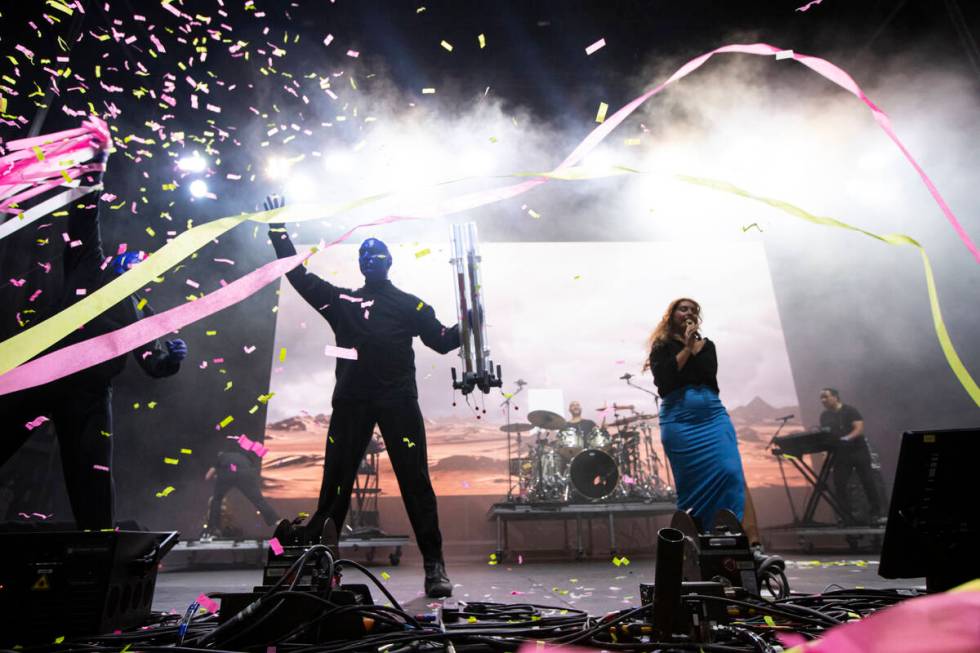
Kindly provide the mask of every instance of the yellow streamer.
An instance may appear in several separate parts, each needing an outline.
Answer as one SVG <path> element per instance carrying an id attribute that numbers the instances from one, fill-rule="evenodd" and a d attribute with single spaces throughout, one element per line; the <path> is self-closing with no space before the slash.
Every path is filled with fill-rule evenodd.
<path id="1" fill-rule="evenodd" d="M 891 245 L 908 245 L 917 248 L 921 255 L 935 332 L 940 345 L 948 363 L 954 374 L 975 403 L 980 407 L 980 389 L 962 362 L 952 343 L 942 316 L 932 268 L 926 252 L 922 245 L 910 236 L 902 234 L 877 234 L 833 218 L 814 215 L 797 206 L 781 200 L 756 195 L 750 192 L 723 181 L 681 175 L 677 175 L 678 179 L 685 182 L 733 194 L 764 203 L 772 207 L 813 223 L 854 231 Z"/>

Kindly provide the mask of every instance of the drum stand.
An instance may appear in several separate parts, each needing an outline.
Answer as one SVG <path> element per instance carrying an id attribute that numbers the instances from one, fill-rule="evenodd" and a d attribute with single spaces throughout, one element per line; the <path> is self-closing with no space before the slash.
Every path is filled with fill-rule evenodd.
<path id="1" fill-rule="evenodd" d="M 503 393 L 505 400 L 499 405 L 506 408 L 507 439 L 508 490 L 507 497 L 508 502 L 514 502 L 513 490 L 514 490 L 512 466 L 514 462 L 515 458 L 512 454 L 512 438 L 510 429 L 511 421 L 511 403 L 513 398 L 522 391 L 526 383 L 520 379 L 516 382 L 517 388 L 513 393 Z M 520 452 L 522 444 L 522 436 L 519 430 L 517 433 L 517 454 L 516 459 L 519 465 L 520 457 Z M 521 486 L 522 478 L 520 473 L 518 473 L 518 497 L 522 496 L 524 488 Z"/>

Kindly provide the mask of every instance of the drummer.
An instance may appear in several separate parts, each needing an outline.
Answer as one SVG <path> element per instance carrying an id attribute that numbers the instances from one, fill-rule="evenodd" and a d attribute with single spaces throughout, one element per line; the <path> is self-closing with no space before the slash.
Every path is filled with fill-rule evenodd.
<path id="1" fill-rule="evenodd" d="M 576 401 L 572 401 L 568 406 L 568 410 L 570 417 L 567 421 L 568 426 L 576 430 L 579 434 L 583 442 L 587 441 L 590 435 L 597 425 L 594 421 L 582 418 L 582 408 L 580 402 Z"/>

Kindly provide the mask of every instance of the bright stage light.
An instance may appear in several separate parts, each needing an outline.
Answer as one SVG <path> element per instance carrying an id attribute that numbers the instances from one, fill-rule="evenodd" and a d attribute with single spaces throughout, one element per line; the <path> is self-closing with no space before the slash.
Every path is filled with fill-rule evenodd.
<path id="1" fill-rule="evenodd" d="M 206 197 L 209 191 L 207 183 L 204 180 L 196 179 L 189 185 L 189 190 L 192 196 L 196 198 Z"/>
<path id="2" fill-rule="evenodd" d="M 286 198 L 289 203 L 313 203 L 317 198 L 317 188 L 311 178 L 305 175 L 291 175 L 285 185 L 283 191 Z"/>
<path id="3" fill-rule="evenodd" d="M 292 164 L 287 160 L 280 157 L 272 157 L 267 161 L 266 168 L 266 174 L 268 178 L 275 180 L 285 178 L 289 172 Z"/>
<path id="4" fill-rule="evenodd" d="M 204 171 L 207 167 L 208 162 L 205 158 L 201 157 L 197 151 L 195 151 L 189 156 L 182 157 L 178 162 L 178 168 L 184 172 L 199 173 Z"/>
<path id="5" fill-rule="evenodd" d="M 332 152 L 323 158 L 323 166 L 328 172 L 337 173 L 350 173 L 354 165 L 355 160 L 352 156 L 344 152 Z"/>

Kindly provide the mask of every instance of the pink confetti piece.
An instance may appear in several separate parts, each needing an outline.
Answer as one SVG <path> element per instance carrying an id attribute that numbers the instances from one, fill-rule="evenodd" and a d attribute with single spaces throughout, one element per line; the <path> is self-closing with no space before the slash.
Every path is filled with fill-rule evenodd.
<path id="1" fill-rule="evenodd" d="M 363 298 L 354 297 L 342 293 L 339 294 L 339 298 L 346 300 L 353 303 L 361 303 L 363 300 Z"/>
<path id="2" fill-rule="evenodd" d="M 77 288 L 75 292 L 76 296 L 82 296 L 86 295 L 86 291 L 87 292 L 85 288 Z"/>
<path id="3" fill-rule="evenodd" d="M 359 57 L 360 52 L 353 50 L 348 50 L 346 54 L 350 57 L 355 58 Z"/>
<path id="4" fill-rule="evenodd" d="M 284 549 L 277 537 L 272 537 L 268 542 L 270 548 L 276 556 L 283 555 Z"/>
<path id="5" fill-rule="evenodd" d="M 590 55 L 603 48 L 606 44 L 604 38 L 600 38 L 600 39 L 587 47 L 585 49 L 586 54 Z"/>
<path id="6" fill-rule="evenodd" d="M 268 453 L 269 449 L 262 445 L 256 442 L 252 445 L 251 452 L 258 456 L 259 458 L 263 458 Z"/>
<path id="7" fill-rule="evenodd" d="M 191 279 L 187 279 L 185 283 L 189 286 L 196 289 L 200 287 L 199 283 Z"/>
<path id="8" fill-rule="evenodd" d="M 48 417 L 42 415 L 26 423 L 25 426 L 28 430 L 32 430 L 38 427 L 45 422 L 49 421 Z"/>
<path id="9" fill-rule="evenodd" d="M 38 289 L 29 297 L 29 302 L 33 302 L 41 293 L 42 295 L 42 290 Z"/>
<path id="10" fill-rule="evenodd" d="M 10 281 L 11 284 L 16 287 L 21 287 L 25 285 L 26 281 L 25 279 L 15 279 L 11 278 Z"/>
<path id="11" fill-rule="evenodd" d="M 103 471 L 108 472 L 110 471 L 108 466 L 93 464 L 92 468 L 99 471 Z"/>
<path id="12" fill-rule="evenodd" d="M 357 350 L 353 348 L 344 348 L 331 345 L 326 345 L 324 349 L 324 355 L 327 356 L 352 360 L 358 360 L 358 355 Z"/>
<path id="13" fill-rule="evenodd" d="M 159 53 L 166 53 L 166 50 L 163 45 L 155 35 L 151 34 L 149 38 Z"/>
<path id="14" fill-rule="evenodd" d="M 233 463 L 230 463 L 229 466 L 231 472 L 237 472 L 237 465 Z"/>
<path id="15" fill-rule="evenodd" d="M 328 46 L 333 42 L 334 38 L 332 34 L 328 34 L 325 38 L 323 42 L 324 46 Z"/>
<path id="16" fill-rule="evenodd" d="M 256 443 L 249 438 L 245 434 L 241 434 L 237 439 L 239 446 L 246 451 L 251 450 Z"/>
<path id="17" fill-rule="evenodd" d="M 219 609 L 219 605 L 214 601 L 203 593 L 196 598 L 196 602 L 204 609 L 211 613 L 217 613 Z"/>
<path id="18" fill-rule="evenodd" d="M 219 364 L 224 363 L 224 358 L 214 358 L 212 362 L 216 364 Z"/>
<path id="19" fill-rule="evenodd" d="M 234 260 L 225 258 L 215 258 L 214 260 L 215 262 L 224 263 L 231 265 L 235 264 Z"/>
<path id="20" fill-rule="evenodd" d="M 812 0 L 804 5 L 795 9 L 795 11 L 800 12 L 805 12 L 809 10 L 812 6 L 821 4 L 822 0 Z"/>
<path id="21" fill-rule="evenodd" d="M 243 349 L 246 354 L 250 354 L 256 350 L 256 346 L 252 345 L 253 346 L 244 346 Z"/>

